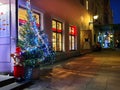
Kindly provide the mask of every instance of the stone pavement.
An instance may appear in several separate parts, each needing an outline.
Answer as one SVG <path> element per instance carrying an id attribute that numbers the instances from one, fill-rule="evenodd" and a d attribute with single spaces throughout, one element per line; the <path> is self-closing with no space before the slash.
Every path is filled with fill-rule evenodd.
<path id="1" fill-rule="evenodd" d="M 105 50 L 105 51 L 90 53 L 81 57 L 72 58 L 64 62 L 62 62 L 50 67 L 48 67 L 49 71 L 43 76 L 40 76 L 40 79 L 35 81 L 33 85 L 23 90 L 120 90 L 120 51 L 110 50 Z"/>

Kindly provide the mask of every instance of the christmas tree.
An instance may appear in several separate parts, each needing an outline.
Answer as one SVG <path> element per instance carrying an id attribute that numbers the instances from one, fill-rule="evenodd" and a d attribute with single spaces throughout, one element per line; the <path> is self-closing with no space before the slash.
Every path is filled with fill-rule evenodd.
<path id="1" fill-rule="evenodd" d="M 48 40 L 48 38 L 44 31 L 43 30 L 39 30 L 36 23 L 36 19 L 33 14 L 32 11 L 31 7 L 30 0 L 28 0 L 26 1 L 27 17 L 28 21 L 23 25 L 22 24 L 22 28 L 20 29 L 18 42 L 18 46 L 20 46 L 24 52 L 22 53 L 24 54 L 22 54 L 25 60 L 26 60 L 26 64 L 30 65 L 34 67 L 37 65 L 39 65 L 39 63 L 48 64 L 54 63 L 53 62 L 55 59 L 55 55 L 54 51 L 53 51 L 51 46 Z"/>

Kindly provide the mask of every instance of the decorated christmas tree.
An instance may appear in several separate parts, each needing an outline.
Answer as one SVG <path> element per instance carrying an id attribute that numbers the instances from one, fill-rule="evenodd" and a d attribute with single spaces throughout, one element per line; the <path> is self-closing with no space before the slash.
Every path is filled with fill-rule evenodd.
<path id="1" fill-rule="evenodd" d="M 36 23 L 36 19 L 33 14 L 32 11 L 31 7 L 30 0 L 27 0 L 26 3 L 27 18 L 27 22 L 23 25 L 22 24 L 22 28 L 20 29 L 18 42 L 18 46 L 22 48 L 23 54 L 22 54 L 26 62 L 26 66 L 27 65 L 34 67 L 38 65 L 39 67 L 39 63 L 45 64 L 49 64 L 53 63 L 53 62 L 55 59 L 55 55 L 54 51 L 53 51 L 51 46 L 48 40 L 48 38 L 44 31 L 45 30 L 39 30 Z"/>

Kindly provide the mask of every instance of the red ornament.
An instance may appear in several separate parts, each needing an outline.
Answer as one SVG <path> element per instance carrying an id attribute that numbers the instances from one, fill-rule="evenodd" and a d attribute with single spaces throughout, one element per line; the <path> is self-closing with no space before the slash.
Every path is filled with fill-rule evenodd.
<path id="1" fill-rule="evenodd" d="M 19 53 L 17 54 L 21 53 L 21 48 L 20 47 L 16 47 L 16 53 Z"/>

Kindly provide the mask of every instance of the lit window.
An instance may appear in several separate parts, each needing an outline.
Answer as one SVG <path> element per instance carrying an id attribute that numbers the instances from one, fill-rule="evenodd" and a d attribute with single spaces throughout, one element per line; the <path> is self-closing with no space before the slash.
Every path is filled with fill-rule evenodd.
<path id="1" fill-rule="evenodd" d="M 18 31 L 18 39 L 22 39 L 20 35 L 19 34 L 20 34 L 23 27 L 22 26 L 26 24 L 28 21 L 27 15 L 28 17 L 27 12 L 27 10 L 25 8 L 19 7 L 18 12 L 18 21 L 19 25 L 18 29 L 19 27 Z M 36 20 L 36 23 L 39 29 L 40 29 L 40 14 L 35 12 L 33 12 L 33 14 Z"/>
<path id="2" fill-rule="evenodd" d="M 2 0 L 0 2 L 0 37 L 9 37 L 10 35 L 10 7 L 9 0 L 2 1 Z"/>
<path id="3" fill-rule="evenodd" d="M 77 46 L 76 42 L 77 44 L 76 40 L 77 32 L 76 26 L 70 26 L 69 29 L 69 50 L 76 50 L 76 44 Z"/>
<path id="4" fill-rule="evenodd" d="M 63 33 L 62 26 L 62 22 L 60 22 L 56 20 L 52 20 L 52 32 L 53 30 L 52 37 L 52 42 L 53 50 L 56 51 L 62 51 L 63 50 L 62 45 L 63 45 L 62 42 L 63 44 L 62 39 L 62 31 Z"/>
<path id="5" fill-rule="evenodd" d="M 88 11 L 88 0 L 86 0 L 86 8 Z"/>
<path id="6" fill-rule="evenodd" d="M 56 21 L 52 20 L 52 30 L 55 31 L 56 31 Z"/>
<path id="7" fill-rule="evenodd" d="M 27 13 L 26 9 L 19 7 L 18 14 L 19 26 L 23 25 L 28 21 L 27 16 L 28 16 Z M 36 22 L 39 29 L 40 26 L 40 14 L 35 12 L 33 12 L 33 14 L 36 19 Z"/>

